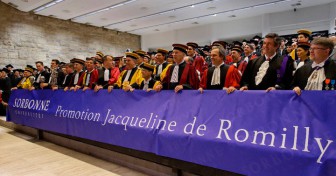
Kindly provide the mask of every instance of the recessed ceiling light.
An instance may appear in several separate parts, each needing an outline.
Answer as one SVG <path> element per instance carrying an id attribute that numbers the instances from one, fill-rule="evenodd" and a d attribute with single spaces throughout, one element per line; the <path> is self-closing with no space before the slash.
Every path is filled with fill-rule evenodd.
<path id="1" fill-rule="evenodd" d="M 213 7 L 209 7 L 206 9 L 210 10 L 213 10 L 217 8 L 215 7 L 211 6 Z"/>
<path id="2" fill-rule="evenodd" d="M 108 19 L 106 18 L 99 18 L 103 21 L 106 21 Z"/>
<path id="3" fill-rule="evenodd" d="M 194 22 L 191 24 L 200 24 L 198 22 Z"/>
<path id="4" fill-rule="evenodd" d="M 136 27 L 137 25 L 136 24 L 132 24 L 132 25 L 129 26 L 131 27 Z"/>
<path id="5" fill-rule="evenodd" d="M 167 18 L 174 19 L 177 17 L 175 16 L 170 16 Z"/>
<path id="6" fill-rule="evenodd" d="M 70 10 L 62 10 L 62 12 L 66 13 L 70 13 Z"/>
<path id="7" fill-rule="evenodd" d="M 231 15 L 228 17 L 232 18 L 236 17 L 236 15 Z"/>
<path id="8" fill-rule="evenodd" d="M 155 29 L 154 31 L 161 31 L 159 29 Z"/>
<path id="9" fill-rule="evenodd" d="M 196 6 L 192 5 L 191 4 L 191 8 L 194 8 Z"/>
<path id="10" fill-rule="evenodd" d="M 218 15 L 216 14 L 211 15 L 214 16 L 214 17 Z"/>
<path id="11" fill-rule="evenodd" d="M 148 8 L 146 7 L 142 7 L 139 9 L 144 10 L 148 10 Z"/>

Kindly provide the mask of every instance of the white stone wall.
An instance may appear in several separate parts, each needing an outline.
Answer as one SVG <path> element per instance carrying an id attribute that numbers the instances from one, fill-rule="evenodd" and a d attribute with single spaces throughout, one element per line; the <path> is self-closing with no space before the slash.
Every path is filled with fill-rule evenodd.
<path id="1" fill-rule="evenodd" d="M 49 66 L 51 59 L 59 59 L 60 61 L 67 62 L 74 57 L 84 59 L 90 56 L 94 56 L 96 51 L 101 51 L 105 54 L 109 54 L 115 56 L 122 56 L 127 48 L 134 50 L 141 48 L 140 36 L 101 28 L 75 23 L 70 21 L 66 21 L 32 14 L 19 11 L 1 2 L 0 3 L 0 69 L 7 64 L 12 64 L 16 68 L 24 68 L 26 64 L 34 65 L 35 61 L 41 61 L 45 62 L 45 65 Z"/>

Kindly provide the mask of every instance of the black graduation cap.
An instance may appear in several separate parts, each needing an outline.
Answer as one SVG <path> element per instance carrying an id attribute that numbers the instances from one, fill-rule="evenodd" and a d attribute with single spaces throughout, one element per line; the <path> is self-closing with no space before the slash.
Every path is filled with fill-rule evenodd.
<path id="1" fill-rule="evenodd" d="M 7 69 L 6 67 L 0 70 L 3 71 L 7 73 L 8 74 L 10 72 L 9 69 Z"/>
<path id="2" fill-rule="evenodd" d="M 255 36 L 251 39 L 259 41 L 263 38 L 257 35 Z"/>
<path id="3" fill-rule="evenodd" d="M 12 67 L 10 68 L 15 68 L 10 64 L 9 64 L 5 66 L 7 68 Z"/>
<path id="4" fill-rule="evenodd" d="M 233 41 L 233 45 L 236 46 L 242 47 L 243 44 L 241 42 L 237 41 Z"/>
<path id="5" fill-rule="evenodd" d="M 211 48 L 207 45 L 205 45 L 202 50 L 205 51 L 209 52 Z"/>
<path id="6" fill-rule="evenodd" d="M 285 45 L 287 46 L 291 46 L 293 43 L 292 39 L 290 39 L 290 41 L 289 39 Z"/>
<path id="7" fill-rule="evenodd" d="M 255 44 L 253 45 L 258 46 L 258 44 L 259 42 L 253 39 L 252 39 L 248 42 L 251 44 Z"/>

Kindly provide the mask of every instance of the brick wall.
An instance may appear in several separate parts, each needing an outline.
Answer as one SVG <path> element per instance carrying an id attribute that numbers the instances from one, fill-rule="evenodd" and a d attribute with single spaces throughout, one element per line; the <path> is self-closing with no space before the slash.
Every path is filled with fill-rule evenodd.
<path id="1" fill-rule="evenodd" d="M 70 59 L 75 57 L 84 59 L 88 56 L 94 56 L 96 51 L 101 51 L 105 54 L 110 54 L 114 56 L 122 56 L 127 48 L 134 50 L 141 48 L 141 41 L 140 36 L 86 25 L 58 19 L 36 15 L 19 11 L 11 7 L 4 3 L 0 2 L 0 68 L 7 64 L 11 63 L 16 68 L 22 68 L 27 64 L 34 65 L 34 62 L 38 60 L 45 62 L 45 65 L 49 66 L 51 59 L 57 58 L 61 61 L 68 62 Z"/>

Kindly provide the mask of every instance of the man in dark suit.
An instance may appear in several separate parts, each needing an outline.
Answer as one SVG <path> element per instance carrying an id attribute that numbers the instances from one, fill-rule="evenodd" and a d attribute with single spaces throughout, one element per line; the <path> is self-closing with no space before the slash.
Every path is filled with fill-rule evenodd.
<path id="1" fill-rule="evenodd" d="M 336 63 L 329 59 L 329 56 L 333 50 L 334 44 L 332 40 L 322 37 L 321 38 L 317 38 L 312 41 L 310 49 L 310 55 L 314 58 L 313 62 L 308 63 L 303 66 L 296 71 L 294 77 L 292 85 L 293 90 L 299 95 L 301 94 L 301 90 L 335 90 L 336 70 Z"/>
<path id="2" fill-rule="evenodd" d="M 280 56 L 277 52 L 281 41 L 279 36 L 275 33 L 270 33 L 265 36 L 263 44 L 263 50 L 265 54 L 262 56 L 249 62 L 244 73 L 242 77 L 241 84 L 241 90 L 264 90 L 268 91 L 278 89 L 289 89 L 292 79 L 292 75 L 294 68 L 293 60 L 288 57 Z"/>
<path id="3" fill-rule="evenodd" d="M 51 74 L 46 71 L 45 71 L 43 62 L 42 61 L 39 61 L 35 62 L 37 70 L 37 73 L 35 77 L 35 80 L 32 87 L 31 86 L 30 90 L 39 89 L 43 89 L 43 83 L 48 83 L 49 81 L 50 75 Z"/>

